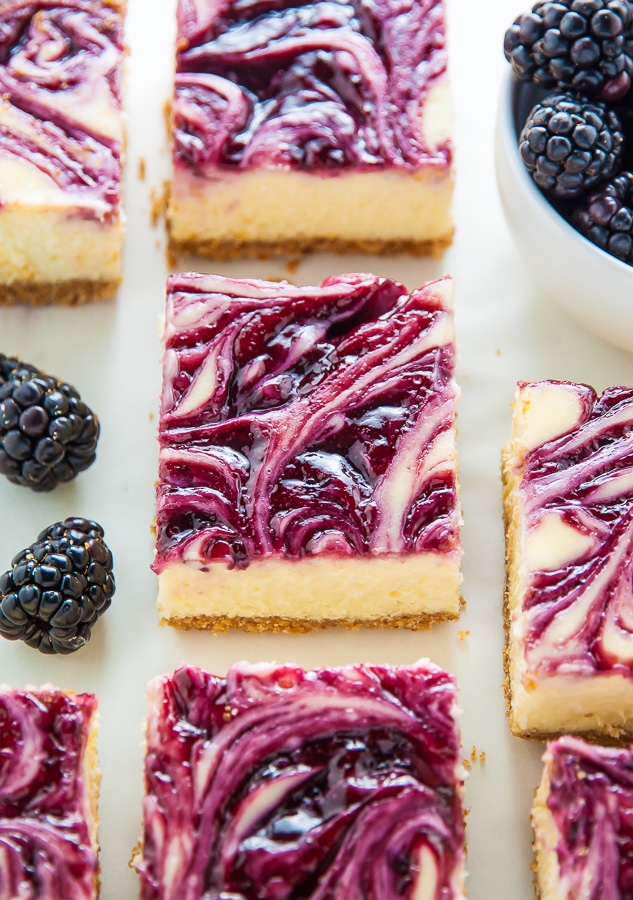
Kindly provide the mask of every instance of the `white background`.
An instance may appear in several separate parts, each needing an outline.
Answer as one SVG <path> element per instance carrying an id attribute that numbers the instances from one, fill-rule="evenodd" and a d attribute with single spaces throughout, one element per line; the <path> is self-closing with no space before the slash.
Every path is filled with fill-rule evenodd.
<path id="1" fill-rule="evenodd" d="M 424 655 L 456 673 L 461 687 L 464 757 L 469 757 L 473 746 L 486 754 L 485 764 L 475 763 L 467 783 L 469 896 L 475 900 L 525 900 L 532 897 L 530 802 L 540 775 L 540 745 L 511 737 L 505 715 L 502 662 L 503 531 L 498 456 L 510 427 L 510 407 L 517 379 L 577 379 L 601 389 L 613 383 L 633 384 L 633 358 L 585 332 L 540 295 L 515 250 L 502 216 L 494 179 L 494 123 L 501 80 L 508 70 L 501 49 L 505 29 L 523 8 L 518 0 L 449 0 L 451 66 L 455 101 L 458 180 L 454 211 L 457 229 L 454 245 L 440 261 L 360 257 L 309 257 L 291 276 L 280 261 L 206 265 L 205 269 L 235 276 L 287 277 L 301 284 L 316 284 L 329 274 L 363 270 L 403 280 L 410 288 L 447 271 L 455 277 L 457 330 L 460 355 L 458 378 L 463 390 L 458 425 L 464 528 L 465 607 L 460 621 L 419 633 L 396 630 L 331 631 L 301 636 L 185 633 L 159 627 L 155 610 L 156 580 L 150 571 L 160 364 L 157 322 L 162 311 L 165 271 L 163 231 L 150 227 L 150 190 L 159 191 L 170 170 L 162 109 L 170 93 L 175 0 L 129 0 L 127 36 L 130 47 L 128 94 L 127 234 L 124 283 L 116 302 L 79 309 L 0 309 L 0 352 L 14 354 L 75 385 L 102 420 L 98 462 L 74 482 L 44 496 L 0 480 L 0 570 L 46 526 L 71 514 L 100 520 L 114 554 L 117 590 L 111 609 L 97 627 L 90 645 L 71 657 L 46 658 L 22 644 L 0 641 L 0 681 L 16 686 L 51 681 L 64 688 L 97 693 L 101 699 L 100 754 L 103 772 L 100 832 L 103 900 L 131 900 L 138 895 L 138 881 L 126 865 L 140 834 L 143 754 L 141 729 L 146 681 L 186 660 L 222 675 L 236 659 L 295 661 L 307 667 L 365 661 L 409 664 Z M 139 159 L 147 163 L 147 180 L 138 179 Z"/>

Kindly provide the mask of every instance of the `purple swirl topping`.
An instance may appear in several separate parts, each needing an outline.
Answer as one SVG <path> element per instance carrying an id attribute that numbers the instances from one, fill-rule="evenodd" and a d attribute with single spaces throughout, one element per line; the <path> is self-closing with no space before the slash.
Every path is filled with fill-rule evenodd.
<path id="1" fill-rule="evenodd" d="M 288 284 L 237 280 L 193 274 L 171 277 L 168 286 L 164 383 L 161 412 L 156 571 L 175 560 L 204 568 L 212 561 L 245 568 L 253 558 L 275 556 L 295 559 L 322 554 L 345 556 L 430 552 L 459 556 L 460 511 L 457 496 L 454 433 L 457 388 L 453 379 L 455 356 L 450 279 L 442 279 L 409 294 L 401 284 L 369 275 L 349 275 L 327 279 L 320 288 L 296 288 Z"/>
<path id="2" fill-rule="evenodd" d="M 424 102 L 433 86 L 446 75 L 445 17 L 443 0 L 313 0 L 256 0 L 246 3 L 235 0 L 179 0 L 177 69 L 174 104 L 174 162 L 203 175 L 207 168 L 285 167 L 329 172 L 380 166 L 410 167 L 433 166 L 444 170 L 451 161 L 450 143 L 442 137 L 438 145 L 424 130 Z"/>
<path id="3" fill-rule="evenodd" d="M 0 112 L 0 154 L 28 162 L 76 199 L 76 205 L 100 218 L 106 219 L 116 212 L 120 197 L 121 165 L 121 81 L 124 46 L 122 14 L 119 0 L 4 0 L 0 6 L 0 91 L 4 97 Z"/>
<path id="4" fill-rule="evenodd" d="M 545 386 L 563 384 L 579 411 L 573 429 L 531 450 L 525 458 L 520 487 L 520 499 L 527 535 L 553 513 L 577 542 L 578 551 L 567 555 L 564 562 L 546 570 L 530 570 L 524 599 L 526 656 L 529 670 L 544 674 L 605 672 L 633 676 L 633 388 L 611 387 L 600 396 L 589 386 L 547 382 Z"/>
<path id="5" fill-rule="evenodd" d="M 547 804 L 560 833 L 556 851 L 563 888 L 556 896 L 570 900 L 581 897 L 585 900 L 622 900 L 633 896 L 633 752 L 629 749 L 607 748 L 589 744 L 576 738 L 565 737 L 548 745 L 546 757 L 550 788 Z"/>
<path id="6" fill-rule="evenodd" d="M 367 900 L 391 900 L 421 896 L 449 900 L 463 897 L 459 884 L 463 863 L 463 829 L 459 774 L 459 738 L 455 721 L 456 690 L 452 677 L 428 663 L 396 668 L 362 665 L 306 672 L 296 667 L 239 664 L 223 680 L 186 665 L 150 684 L 145 774 L 144 839 L 140 870 L 143 900 L 333 900 L 361 896 Z M 415 892 L 424 884 L 427 893 Z"/>
<path id="7" fill-rule="evenodd" d="M 44 688 L 40 690 L 0 690 L 0 900 L 92 900 L 95 895 L 98 863 L 88 819 L 90 812 L 84 769 L 84 759 L 91 722 L 97 710 L 97 700 L 91 695 L 69 695 L 56 690 Z"/>

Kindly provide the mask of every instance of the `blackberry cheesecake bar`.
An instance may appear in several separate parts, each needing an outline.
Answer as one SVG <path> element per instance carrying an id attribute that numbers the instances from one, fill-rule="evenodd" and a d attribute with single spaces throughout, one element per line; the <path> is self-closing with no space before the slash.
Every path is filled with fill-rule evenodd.
<path id="1" fill-rule="evenodd" d="M 416 628 L 440 618 L 456 618 L 460 608 L 460 526 L 455 439 L 455 410 L 458 392 L 454 379 L 455 354 L 451 280 L 445 277 L 410 293 L 399 283 L 370 275 L 330 277 L 318 288 L 190 274 L 171 277 L 168 283 L 162 404 L 159 427 L 160 450 L 155 571 L 159 578 L 159 611 L 163 621 L 180 627 L 301 631 L 334 625 L 400 625 Z"/>
<path id="2" fill-rule="evenodd" d="M 140 873 L 142 900 L 200 900 L 204 897 L 230 897 L 234 900 L 269 900 L 287 898 L 394 900 L 400 898 L 463 900 L 464 842 L 460 741 L 456 718 L 456 689 L 453 677 L 425 661 L 406 667 L 359 665 L 305 672 L 296 666 L 234 664 L 224 679 L 184 665 L 171 676 L 159 677 L 149 685 L 143 839 L 134 864 Z"/>
<path id="3" fill-rule="evenodd" d="M 113 296 L 120 281 L 123 231 L 121 204 L 121 162 L 123 137 L 121 99 L 124 0 L 4 0 L 0 6 L 0 290 L 0 303 L 75 304 Z"/>
<path id="4" fill-rule="evenodd" d="M 0 899 L 10 900 L 95 900 L 98 893 L 97 803 L 100 779 L 96 752 L 97 700 L 93 695 L 64 692 L 48 685 L 38 689 L 16 690 L 0 685 Z"/>
<path id="5" fill-rule="evenodd" d="M 172 250 L 202 254 L 216 259 L 316 250 L 338 251 L 438 253 L 450 243 L 453 229 L 450 212 L 453 181 L 450 101 L 448 88 L 444 1 L 433 0 L 354 3 L 350 0 L 265 0 L 255 3 L 179 0 L 176 71 L 171 123 L 174 174 L 168 216 Z"/>
<path id="6" fill-rule="evenodd" d="M 633 753 L 631 748 L 606 747 L 588 743 L 578 738 L 566 736 L 549 744 L 544 757 L 545 764 L 541 783 L 535 795 L 532 811 L 537 895 L 541 900 L 627 900 L 633 893 L 633 859 L 630 848 L 633 844 Z"/>
<path id="7" fill-rule="evenodd" d="M 504 484 L 507 548 L 506 624 L 507 628 L 506 668 L 512 730 L 515 734 L 534 737 L 552 736 L 568 732 L 615 738 L 633 733 L 633 595 L 631 587 L 633 564 L 633 389 L 612 386 L 599 395 L 588 385 L 546 381 L 518 385 L 512 437 L 504 452 Z"/>

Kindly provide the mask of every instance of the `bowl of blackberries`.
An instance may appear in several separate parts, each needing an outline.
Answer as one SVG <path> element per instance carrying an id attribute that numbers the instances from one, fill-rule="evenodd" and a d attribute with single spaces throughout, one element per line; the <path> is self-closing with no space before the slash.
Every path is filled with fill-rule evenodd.
<path id="1" fill-rule="evenodd" d="M 497 178 L 505 214 L 518 248 L 541 288 L 588 328 L 617 345 L 633 351 L 633 0 L 545 0 L 517 18 L 505 34 L 504 51 L 511 68 L 502 93 L 497 130 Z"/>

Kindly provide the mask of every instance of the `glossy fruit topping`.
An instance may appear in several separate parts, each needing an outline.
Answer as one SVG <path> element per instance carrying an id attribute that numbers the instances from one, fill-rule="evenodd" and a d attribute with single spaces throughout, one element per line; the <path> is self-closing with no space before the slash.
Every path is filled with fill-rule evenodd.
<path id="1" fill-rule="evenodd" d="M 174 276 L 169 283 L 160 438 L 160 480 L 158 492 L 156 572 L 175 560 L 203 568 L 212 561 L 243 567 L 256 557 L 277 556 L 294 559 L 323 553 L 343 556 L 416 552 L 459 553 L 460 510 L 457 497 L 454 428 L 457 390 L 453 377 L 455 358 L 450 279 L 439 280 L 409 294 L 401 284 L 365 274 L 330 278 L 319 288 L 295 288 L 288 284 L 233 280 L 210 276 Z"/>
<path id="2" fill-rule="evenodd" d="M 207 165 L 237 168 L 282 167 L 326 172 L 359 167 L 432 165 L 447 168 L 452 150 L 445 136 L 437 144 L 433 121 L 425 119 L 425 100 L 446 74 L 445 15 L 443 0 L 382 0 L 370 4 L 338 0 L 262 0 L 252 3 L 180 0 L 176 87 L 174 103 L 174 155 L 176 163 L 202 175 Z"/>
<path id="3" fill-rule="evenodd" d="M 633 388 L 610 387 L 600 395 L 586 385 L 546 382 L 535 385 L 542 391 L 542 405 L 552 389 L 566 392 L 565 408 L 574 424 L 562 434 L 529 450 L 520 471 L 519 495 L 525 540 L 532 549 L 527 555 L 528 573 L 523 603 L 525 652 L 529 671 L 543 675 L 617 673 L 629 678 L 633 673 Z"/>
<path id="4" fill-rule="evenodd" d="M 0 124 L 0 155 L 16 163 L 30 165 L 70 197 L 69 209 L 81 209 L 84 215 L 106 220 L 116 211 L 120 196 L 122 131 L 121 120 L 121 80 L 124 49 L 122 15 L 118 3 L 93 0 L 2 0 L 0 7 L 0 91 L 4 97 Z M 12 168 L 6 176 L 8 189 L 13 186 L 17 171 Z M 4 201 L 0 186 L 0 205 Z"/>
<path id="5" fill-rule="evenodd" d="M 576 738 L 566 737 L 547 745 L 546 766 L 551 788 L 546 802 L 560 835 L 554 849 L 559 866 L 560 900 L 623 900 L 633 895 L 633 754 L 630 748 L 615 749 L 592 745 Z"/>
<path id="6" fill-rule="evenodd" d="M 0 687 L 0 893 L 0 900 L 91 900 L 95 897 L 98 862 L 89 820 L 88 773 L 84 767 L 91 722 L 96 714 L 97 701 L 91 694 L 69 695 L 51 688 L 17 691 Z"/>
<path id="7" fill-rule="evenodd" d="M 144 838 L 140 868 L 143 900 L 198 900 L 202 897 L 230 897 L 234 900 L 338 900 L 358 895 L 370 900 L 424 897 L 462 898 L 459 882 L 463 861 L 463 827 L 460 794 L 460 745 L 455 720 L 455 686 L 452 677 L 426 662 L 406 667 L 360 665 L 306 672 L 294 666 L 253 666 L 242 663 L 233 666 L 224 680 L 188 666 L 150 683 L 145 773 Z"/>

